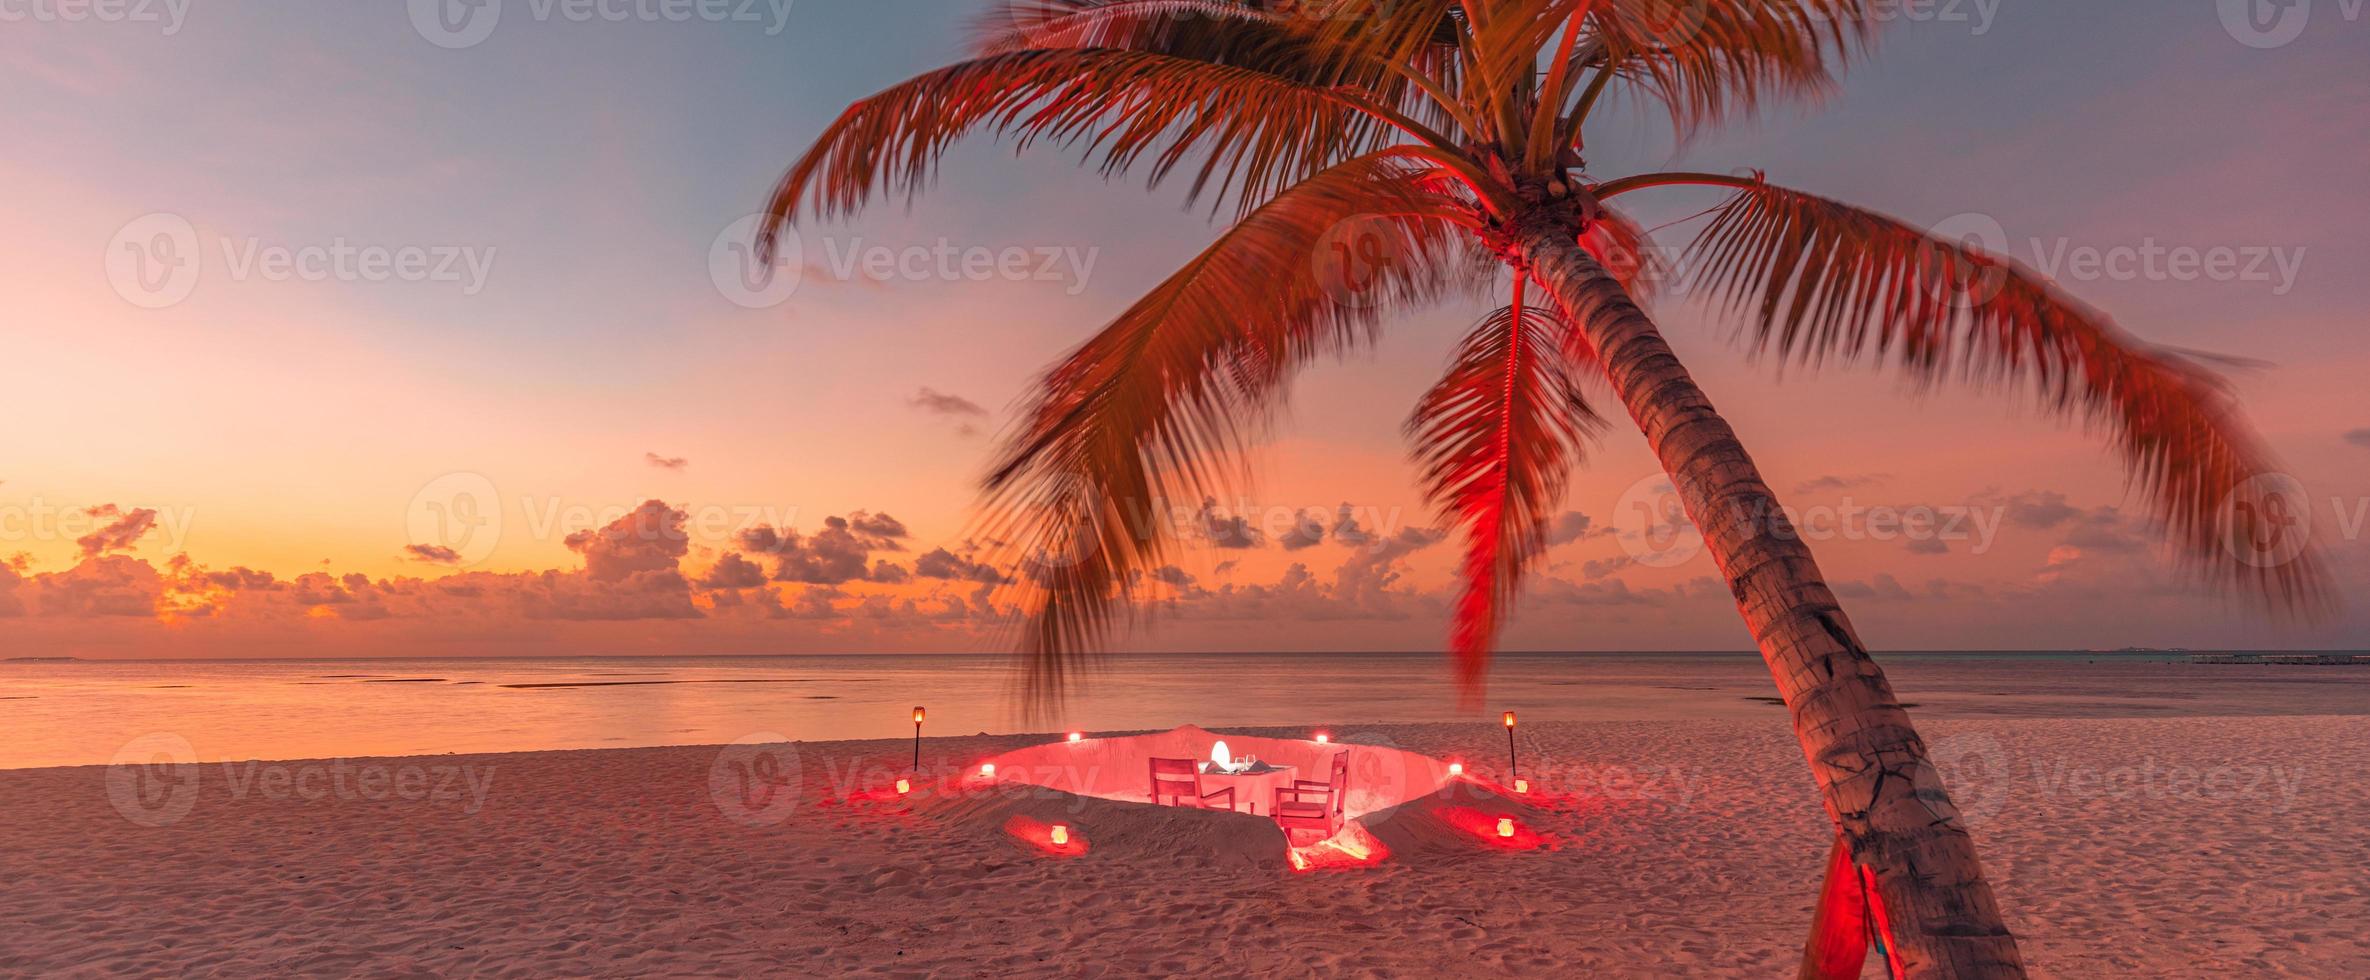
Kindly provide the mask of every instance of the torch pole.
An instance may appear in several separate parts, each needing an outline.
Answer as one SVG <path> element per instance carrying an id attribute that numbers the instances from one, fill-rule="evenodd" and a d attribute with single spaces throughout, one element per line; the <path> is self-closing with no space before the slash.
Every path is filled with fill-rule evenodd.
<path id="1" fill-rule="evenodd" d="M 1517 774 L 1515 736 L 1514 729 L 1511 725 L 1506 728 L 1509 747 L 1509 777 Z"/>

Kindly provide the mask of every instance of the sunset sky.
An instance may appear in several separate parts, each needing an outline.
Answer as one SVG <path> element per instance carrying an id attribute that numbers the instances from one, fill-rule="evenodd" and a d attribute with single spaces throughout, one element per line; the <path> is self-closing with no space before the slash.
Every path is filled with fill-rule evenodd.
<path id="1" fill-rule="evenodd" d="M 526 0 L 493 0 L 501 19 L 473 45 L 417 27 L 404 4 L 157 4 L 171 22 L 21 22 L 1 54 L 5 231 L 0 231 L 0 387 L 14 421 L 0 435 L 1 651 L 10 656 L 160 657 L 619 654 L 994 650 L 999 609 L 966 535 L 994 436 L 1032 375 L 1173 270 L 1215 232 L 1175 189 L 1104 181 L 1059 150 L 968 145 L 910 211 L 891 201 L 851 224 L 805 228 L 787 298 L 751 309 L 710 273 L 780 172 L 850 101 L 959 56 L 969 6 L 941 0 L 783 0 L 744 22 L 579 22 Z M 2370 587 L 2370 334 L 2370 172 L 2370 26 L 2323 2 L 2290 43 L 2244 44 L 2206 2 L 1968 3 L 1899 24 L 1824 106 L 1782 109 L 1679 151 L 1650 116 L 1625 116 L 1592 143 L 1591 173 L 1761 167 L 1774 180 L 1932 225 L 1973 212 L 2004 233 L 2007 252 L 2160 343 L 2253 359 L 2235 378 L 2254 422 L 2314 502 L 2311 525 L 2347 598 Z M 1998 394 L 1909 392 L 1897 377 L 1851 368 L 1781 371 L 1737 352 L 1728 319 L 1677 290 L 1653 311 L 1785 500 L 1841 527 L 1813 545 L 1873 648 L 2362 647 L 2370 617 L 2358 600 L 2320 624 L 2283 624 L 2181 583 L 2103 442 Z M 1481 303 L 1400 321 L 1375 351 L 1304 378 L 1243 499 L 1168 502 L 1186 525 L 1220 530 L 1179 553 L 1159 625 L 1132 642 L 1154 649 L 1424 649 L 1444 644 L 1453 552 L 1417 494 L 1400 425 Z M 1619 501 L 1658 469 L 1625 422 L 1575 478 L 1550 558 L 1505 639 L 1513 649 L 1745 649 L 1750 644 L 1708 555 L 1656 568 Z M 942 274 L 941 247 L 1023 257 L 1025 273 Z M 1952 525 L 1903 535 L 1856 516 L 1867 507 L 1930 509 Z M 1718 196 L 1635 197 L 1648 224 L 1683 221 Z M 457 500 L 485 503 L 467 540 L 421 534 Z M 2182 249 L 2234 258 L 2225 275 L 2180 266 Z M 1322 514 L 1316 543 L 1289 516 Z M 1344 504 L 1362 533 L 1334 534 Z"/>

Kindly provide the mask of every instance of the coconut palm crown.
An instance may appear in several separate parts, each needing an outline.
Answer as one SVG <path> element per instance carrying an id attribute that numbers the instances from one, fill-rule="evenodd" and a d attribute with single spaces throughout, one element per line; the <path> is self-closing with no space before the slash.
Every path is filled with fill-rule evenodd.
<path id="1" fill-rule="evenodd" d="M 1412 310 L 1505 283 L 1505 306 L 1481 318 L 1406 424 L 1428 496 L 1466 542 L 1450 642 L 1467 692 L 1475 690 L 1523 576 L 1545 549 L 1544 527 L 1603 420 L 1588 397 L 1609 390 L 1646 433 L 1722 567 L 1787 699 L 1829 805 L 1854 854 L 1878 872 L 1893 924 L 1931 934 L 1902 939 L 1912 961 L 1943 975 L 2013 973 L 2019 965 L 1968 848 L 1962 863 L 1975 888 L 1935 891 L 1935 856 L 1964 837 L 1912 729 L 1800 542 L 1735 514 L 1781 514 L 1754 468 L 1635 303 L 1664 278 L 1648 233 L 1620 210 L 1629 196 L 1680 185 L 1733 191 L 1696 231 L 1683 264 L 1689 283 L 1745 317 L 1744 348 L 1805 366 L 1873 361 L 1925 383 L 1959 380 L 2017 392 L 2108 437 L 2186 568 L 2276 606 L 2312 606 L 2322 592 L 2316 560 L 2250 561 L 2222 541 L 2224 502 L 2270 469 L 2220 380 L 2193 357 L 2143 343 L 2024 267 L 1883 215 L 1750 177 L 1698 172 L 1599 176 L 1587 168 L 1591 118 L 1616 98 L 1661 107 L 1681 138 L 1772 104 L 1818 98 L 1871 40 L 1877 0 L 1009 0 L 979 22 L 975 55 L 854 103 L 778 183 L 762 247 L 795 222 L 847 216 L 880 194 L 910 198 L 931 183 L 943 152 L 974 133 L 1070 148 L 1101 173 L 1175 182 L 1234 220 L 1206 250 L 1042 375 L 984 483 L 984 533 L 1030 557 L 1020 583 L 1033 697 L 1058 697 L 1070 668 L 1129 617 L 1142 582 L 1180 545 L 1173 531 L 1141 517 L 1157 501 L 1195 501 L 1226 491 L 1301 367 L 1366 346 L 1382 325 Z"/>

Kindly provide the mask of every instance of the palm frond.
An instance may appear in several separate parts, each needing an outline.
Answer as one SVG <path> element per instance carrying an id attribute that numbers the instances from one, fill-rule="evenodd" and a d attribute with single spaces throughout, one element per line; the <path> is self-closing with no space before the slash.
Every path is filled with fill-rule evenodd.
<path id="1" fill-rule="evenodd" d="M 1595 70 L 1606 71 L 1640 97 L 1662 105 L 1682 140 L 1707 125 L 1753 113 L 1772 101 L 1816 99 L 1831 89 L 1837 69 L 1872 39 L 1881 0 L 1708 0 L 1674 3 L 1669 0 L 1599 0 L 1591 6 L 1592 40 L 1578 56 Z"/>
<path id="2" fill-rule="evenodd" d="M 1398 61 L 1379 60 L 1368 48 L 1342 43 L 1323 29 L 1327 22 L 1316 11 L 1260 0 L 1012 0 L 1010 7 L 982 17 L 975 26 L 977 50 L 990 55 L 1022 50 L 1096 48 L 1143 51 L 1265 72 L 1316 87 L 1354 91 L 1377 104 L 1390 107 L 1441 133 L 1462 128 L 1461 105 L 1454 104 L 1455 78 L 1430 67 L 1424 57 Z M 1262 201 L 1247 197 L 1238 202 L 1245 211 Z M 1432 83 L 1429 88 L 1415 81 L 1419 76 Z"/>
<path id="3" fill-rule="evenodd" d="M 2015 263 L 1930 235 L 1890 217 L 1823 198 L 1763 184 L 1741 192 L 1717 212 L 1691 248 L 1689 264 L 1704 286 L 1732 305 L 1751 308 L 1755 345 L 1796 363 L 1816 364 L 1828 358 L 1891 360 L 1925 383 L 1955 376 L 1979 384 L 2029 385 L 2047 410 L 2110 430 L 2134 486 L 2191 567 L 2290 609 L 2315 610 L 2327 601 L 2322 565 L 2311 550 L 2282 563 L 2254 563 L 2221 539 L 2224 516 L 2234 497 L 2276 469 L 2245 424 L 2224 381 L 2192 357 L 2134 339 L 2107 318 Z"/>
<path id="4" fill-rule="evenodd" d="M 1433 300 L 1465 282 L 1470 204 L 1443 193 L 1433 173 L 1387 152 L 1353 159 L 1288 189 L 1229 229 L 1203 253 L 1048 372 L 1019 416 L 984 487 L 982 536 L 1003 542 L 1028 570 L 1021 583 L 1030 704 L 1058 696 L 1079 653 L 1097 647 L 1127 606 L 1133 573 L 1158 566 L 1172 541 L 1158 509 L 1171 502 L 1189 505 L 1230 485 L 1242 450 L 1264 425 L 1293 373 L 1311 360 L 1360 346 L 1381 318 Z M 1365 277 L 1351 293 L 1329 278 L 1347 268 Z M 1343 267 L 1332 259 L 1384 256 L 1390 261 Z"/>
<path id="5" fill-rule="evenodd" d="M 1332 164 L 1387 145 L 1394 132 L 1371 116 L 1343 104 L 1340 95 L 1267 72 L 1146 52 L 1102 49 L 1020 50 L 989 56 L 924 74 L 852 105 L 779 182 L 766 208 L 770 218 L 760 243 L 770 250 L 775 235 L 804 212 L 827 218 L 855 212 L 875 193 L 915 195 L 932 181 L 941 155 L 956 141 L 982 128 L 1012 139 L 1021 149 L 1039 141 L 1083 147 L 1107 177 L 1148 161 L 1154 184 L 1196 156 L 1201 160 L 1193 185 L 1197 196 L 1218 179 L 1221 196 L 1231 190 L 1263 198 Z"/>
<path id="6" fill-rule="evenodd" d="M 1462 688 L 1469 697 L 1480 689 L 1494 641 L 1514 599 L 1523 572 L 1544 548 L 1546 523 L 1564 494 L 1570 471 L 1583 454 L 1584 440 L 1602 424 L 1581 395 L 1578 372 L 1564 342 L 1570 331 L 1551 305 L 1527 308 L 1522 302 L 1524 278 L 1515 278 L 1515 303 L 1490 314 L 1462 342 L 1447 373 L 1420 401 L 1406 427 L 1421 465 L 1427 498 L 1464 531 L 1467 546 L 1462 566 L 1463 589 L 1456 607 L 1452 644 Z"/>

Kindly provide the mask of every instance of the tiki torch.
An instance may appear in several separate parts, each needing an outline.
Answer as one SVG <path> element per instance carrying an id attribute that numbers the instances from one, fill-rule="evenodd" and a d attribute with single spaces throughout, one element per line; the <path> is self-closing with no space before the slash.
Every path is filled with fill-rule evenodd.
<path id="1" fill-rule="evenodd" d="M 924 707 L 916 706 L 913 710 L 912 716 L 915 728 L 913 763 L 913 770 L 918 773 L 919 766 L 921 731 L 925 715 Z"/>
<path id="2" fill-rule="evenodd" d="M 1517 774 L 1515 736 L 1516 716 L 1513 711 L 1505 711 L 1502 717 L 1502 721 L 1507 733 L 1509 752 L 1509 777 L 1511 778 Z"/>

